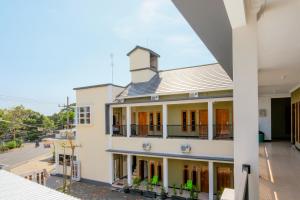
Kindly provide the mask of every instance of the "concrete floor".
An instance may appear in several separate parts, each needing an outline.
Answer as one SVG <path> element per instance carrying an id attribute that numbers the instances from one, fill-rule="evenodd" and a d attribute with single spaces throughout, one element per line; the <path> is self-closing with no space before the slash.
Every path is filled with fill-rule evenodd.
<path id="1" fill-rule="evenodd" d="M 259 194 L 261 200 L 300 200 L 300 152 L 288 142 L 271 142 L 269 143 L 265 143 L 260 145 L 259 159 L 260 171 L 260 187 L 259 185 L 260 192 L 260 196 Z"/>

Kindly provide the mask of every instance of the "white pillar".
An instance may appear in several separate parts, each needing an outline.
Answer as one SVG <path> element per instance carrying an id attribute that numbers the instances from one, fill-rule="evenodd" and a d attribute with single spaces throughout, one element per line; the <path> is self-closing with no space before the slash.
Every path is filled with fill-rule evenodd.
<path id="1" fill-rule="evenodd" d="M 132 155 L 128 154 L 127 157 L 127 179 L 129 187 L 131 184 L 132 186 Z"/>
<path id="2" fill-rule="evenodd" d="M 166 191 L 167 193 L 168 191 L 168 158 L 164 157 L 163 158 L 163 185 Z"/>
<path id="3" fill-rule="evenodd" d="M 208 102 L 208 140 L 213 140 L 213 102 L 214 101 L 210 100 Z"/>
<path id="4" fill-rule="evenodd" d="M 163 138 L 166 139 L 167 137 L 167 127 L 168 123 L 167 125 L 168 117 L 167 104 L 163 104 Z"/>
<path id="5" fill-rule="evenodd" d="M 109 153 L 109 164 L 108 162 L 109 166 L 109 183 L 111 184 L 113 183 L 114 175 L 114 166 L 113 153 Z"/>
<path id="6" fill-rule="evenodd" d="M 241 183 L 242 173 L 242 164 L 249 164 L 251 173 L 249 176 L 249 199 L 254 200 L 259 200 L 259 161 L 258 156 L 259 156 L 258 133 L 258 65 L 257 42 L 258 44 L 257 35 L 257 26 L 256 13 L 249 11 L 247 17 L 247 25 L 239 28 L 233 29 L 233 75 L 234 83 L 233 81 L 234 90 L 233 88 L 234 106 L 234 174 L 235 196 L 238 196 L 238 189 Z"/>
<path id="7" fill-rule="evenodd" d="M 113 134 L 113 109 L 110 105 L 109 112 L 109 124 L 110 128 L 109 126 L 110 133 L 110 136 L 114 135 Z"/>
<path id="8" fill-rule="evenodd" d="M 213 161 L 209 161 L 208 163 L 209 179 L 209 200 L 213 200 L 214 198 L 213 199 L 214 195 L 214 172 Z"/>
<path id="9" fill-rule="evenodd" d="M 130 137 L 131 135 L 131 106 L 127 106 L 126 109 L 126 117 L 127 123 L 126 121 L 127 127 L 127 137 Z"/>

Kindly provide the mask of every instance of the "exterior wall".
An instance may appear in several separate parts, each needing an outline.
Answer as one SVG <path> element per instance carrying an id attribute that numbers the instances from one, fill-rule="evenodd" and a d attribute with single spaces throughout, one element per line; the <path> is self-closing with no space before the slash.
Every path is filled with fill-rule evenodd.
<path id="1" fill-rule="evenodd" d="M 79 90 L 76 91 L 76 101 L 77 106 L 90 106 L 91 112 L 91 124 L 85 125 L 78 124 L 77 127 L 76 144 L 82 146 L 78 148 L 78 152 L 77 156 L 81 163 L 81 177 L 83 178 L 110 183 L 110 171 L 108 163 L 110 163 L 109 156 L 110 158 L 110 154 L 105 151 L 109 146 L 109 135 L 105 135 L 105 104 L 112 102 L 112 98 L 121 92 L 122 88 L 110 86 L 101 87 Z"/>
<path id="2" fill-rule="evenodd" d="M 198 172 L 197 185 L 197 187 L 198 191 L 201 187 L 201 183 L 200 179 L 201 173 L 200 175 L 201 168 L 206 168 L 208 171 L 208 163 L 206 162 L 196 161 L 186 160 L 172 159 L 168 159 L 169 182 L 169 186 L 173 187 L 174 183 L 178 189 L 180 186 L 180 184 L 185 184 L 183 180 L 183 174 L 184 166 L 187 165 L 188 165 L 189 175 L 190 178 L 188 179 L 191 179 L 193 169 L 196 168 L 197 172 Z"/>
<path id="3" fill-rule="evenodd" d="M 145 82 L 149 81 L 152 77 L 156 75 L 156 72 L 155 72 L 150 69 L 144 69 L 142 70 L 136 71 L 132 71 L 131 74 L 131 81 L 134 83 Z"/>
<path id="4" fill-rule="evenodd" d="M 180 104 L 168 105 L 168 125 L 181 125 L 182 123 L 181 119 L 182 111 L 187 111 L 188 113 L 187 117 L 188 121 L 188 124 L 190 124 L 190 111 L 196 111 L 196 124 L 199 124 L 199 110 L 208 110 L 207 103 L 198 103 L 196 104 Z"/>
<path id="5" fill-rule="evenodd" d="M 229 123 L 232 124 L 233 124 L 233 102 L 231 101 L 226 101 L 222 102 L 216 102 L 213 104 L 213 108 L 214 112 L 213 114 L 214 118 L 213 123 L 216 124 L 216 110 L 219 109 L 228 109 L 229 111 Z"/>
<path id="6" fill-rule="evenodd" d="M 137 125 L 138 123 L 138 112 L 147 112 L 147 124 L 149 124 L 149 117 L 150 119 L 149 114 L 151 112 L 153 112 L 154 116 L 154 125 L 156 125 L 156 119 L 155 114 L 158 112 L 162 113 L 161 114 L 161 122 L 163 121 L 162 110 L 162 106 L 142 106 L 138 107 L 132 107 L 131 110 L 132 114 L 134 112 L 136 113 L 135 117 L 136 115 L 135 121 Z M 133 124 L 133 119 L 131 123 Z"/>
<path id="7" fill-rule="evenodd" d="M 112 137 L 112 149 L 119 150 L 136 151 L 140 152 L 144 152 L 143 147 L 142 148 L 143 143 L 148 142 L 151 144 L 151 148 L 150 152 L 155 153 L 163 153 L 185 155 L 181 151 L 181 144 L 189 144 L 191 147 L 191 153 L 187 155 L 202 156 L 222 157 L 229 158 L 233 158 L 233 141 L 225 140 L 206 140 L 184 139 L 179 139 L 171 138 L 173 139 L 150 138 L 139 138 L 133 137 L 129 138 L 123 137 Z"/>
<path id="8" fill-rule="evenodd" d="M 130 70 L 134 70 L 146 68 L 150 68 L 150 53 L 148 51 L 141 49 L 137 49 L 131 53 L 129 57 Z"/>

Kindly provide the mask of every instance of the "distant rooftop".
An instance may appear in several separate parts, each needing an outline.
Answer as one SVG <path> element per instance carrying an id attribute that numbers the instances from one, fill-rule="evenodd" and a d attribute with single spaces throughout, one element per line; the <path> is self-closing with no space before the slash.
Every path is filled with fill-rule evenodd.
<path id="1" fill-rule="evenodd" d="M 231 79 L 224 70 L 219 64 L 215 63 L 216 64 L 201 65 L 199 66 L 180 68 L 170 70 L 160 71 L 150 80 L 146 82 L 136 83 L 132 83 L 128 85 L 125 89 L 117 98 L 122 98 L 139 96 L 162 95 L 175 94 L 179 93 L 200 92 L 205 92 L 223 90 L 229 90 L 233 88 L 233 83 Z"/>
<path id="2" fill-rule="evenodd" d="M 79 200 L 76 198 L 57 191 L 31 181 L 11 173 L 4 170 L 0 170 L 0 199 L 15 200 L 21 200 L 19 199 L 26 200 L 61 200 L 59 199 L 68 200 Z"/>

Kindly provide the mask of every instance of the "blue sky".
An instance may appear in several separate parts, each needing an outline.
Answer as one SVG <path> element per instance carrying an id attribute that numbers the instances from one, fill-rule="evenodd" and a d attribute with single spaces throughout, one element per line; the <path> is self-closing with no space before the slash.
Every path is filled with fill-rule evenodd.
<path id="1" fill-rule="evenodd" d="M 117 0 L 106 1 L 102 0 L 13 0 L 0 1 L 0 67 L 1 71 L 0 86 L 0 107 L 10 107 L 21 104 L 46 114 L 50 114 L 58 110 L 57 104 L 65 102 L 66 96 L 70 96 L 71 100 L 75 101 L 73 87 L 105 83 L 111 82 L 110 54 L 114 53 L 114 84 L 126 85 L 130 80 L 129 67 L 127 53 L 136 45 L 148 47 L 160 54 L 159 69 L 167 69 L 215 62 L 215 60 L 170 0 L 129 0 L 125 1 Z"/>

